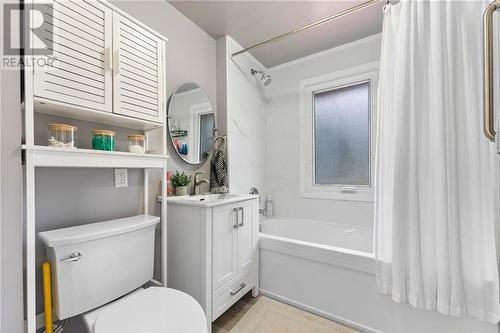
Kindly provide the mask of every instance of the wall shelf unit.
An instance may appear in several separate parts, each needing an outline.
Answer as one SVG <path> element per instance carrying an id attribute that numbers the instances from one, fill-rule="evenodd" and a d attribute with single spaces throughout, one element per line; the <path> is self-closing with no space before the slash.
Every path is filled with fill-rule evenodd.
<path id="1" fill-rule="evenodd" d="M 54 167 L 105 168 L 162 168 L 164 163 L 168 157 L 167 155 L 153 154 L 140 154 L 116 151 L 102 151 L 87 149 L 79 149 L 61 148 L 45 146 L 33 146 L 23 145 L 22 148 L 26 153 L 31 155 L 33 163 L 35 167 Z"/>
<path id="2" fill-rule="evenodd" d="M 34 103 L 34 111 L 38 113 L 56 116 L 102 124 L 138 130 L 149 130 L 157 128 L 161 128 L 163 124 L 159 123 L 113 113 L 100 111 L 89 108 L 76 107 L 69 105 L 65 105 L 56 101 L 44 101 L 41 99 L 37 99 Z"/>
<path id="3" fill-rule="evenodd" d="M 36 263 L 37 222 L 35 188 L 36 168 L 143 168 L 144 214 L 149 214 L 149 204 L 156 201 L 156 195 L 149 201 L 149 172 L 153 169 L 160 170 L 164 176 L 167 171 L 167 150 L 166 141 L 168 136 L 165 116 L 166 110 L 166 38 L 106 1 L 88 1 L 80 3 L 79 11 L 70 11 L 76 4 L 72 1 L 63 6 L 64 0 L 50 1 L 44 5 L 44 11 L 52 5 L 56 9 L 46 17 L 52 17 L 53 36 L 47 35 L 45 39 L 53 40 L 52 51 L 60 62 L 46 68 L 27 67 L 24 71 L 24 101 L 22 107 L 24 114 L 24 138 L 23 143 L 25 182 L 25 298 L 26 332 L 34 333 L 41 327 L 37 326 L 41 315 L 37 313 L 36 278 L 40 273 Z M 116 151 L 100 151 L 88 149 L 72 149 L 35 145 L 35 113 L 39 113 L 127 129 L 141 130 L 149 139 L 148 145 L 156 154 L 139 154 Z M 161 241 L 161 284 L 167 286 L 167 235 L 167 205 L 161 205 L 160 215 Z M 25 38 L 25 50 L 33 50 L 33 46 L 38 46 L 40 39 L 31 32 Z M 166 180 L 162 177 L 161 192 L 162 200 L 166 200 Z M 25 10 L 32 10 L 37 0 L 25 1 Z M 58 19 L 58 15 L 67 15 L 73 24 Z M 140 49 L 136 54 L 131 54 L 128 44 Z M 27 52 L 25 60 L 28 64 L 35 55 Z M 154 86 L 147 84 L 147 77 L 155 82 Z M 72 32 L 71 38 L 65 38 L 67 31 Z M 33 27 L 39 25 L 34 22 L 26 22 Z M 134 58 L 134 63 L 127 62 L 127 58 Z M 128 45 L 122 41 L 125 35 Z M 90 25 L 79 24 L 80 20 Z"/>

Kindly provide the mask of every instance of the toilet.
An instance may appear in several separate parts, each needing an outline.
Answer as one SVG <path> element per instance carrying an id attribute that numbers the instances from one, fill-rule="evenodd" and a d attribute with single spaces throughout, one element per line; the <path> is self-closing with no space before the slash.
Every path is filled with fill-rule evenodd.
<path id="1" fill-rule="evenodd" d="M 140 215 L 131 217 L 43 232 L 37 234 L 45 246 L 52 270 L 53 302 L 55 313 L 60 320 L 80 315 L 89 333 L 134 332 L 155 332 L 159 333 L 176 332 L 207 332 L 207 320 L 202 308 L 194 298 L 178 290 L 162 287 L 142 287 L 153 278 L 155 229 L 160 220 L 157 216 Z"/>

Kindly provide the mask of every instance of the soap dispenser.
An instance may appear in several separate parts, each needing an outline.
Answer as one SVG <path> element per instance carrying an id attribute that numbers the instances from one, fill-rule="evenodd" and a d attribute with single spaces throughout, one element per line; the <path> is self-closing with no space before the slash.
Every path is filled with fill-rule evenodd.
<path id="1" fill-rule="evenodd" d="M 265 205 L 266 213 L 266 217 L 272 217 L 273 215 L 273 209 L 272 196 L 268 194 Z"/>

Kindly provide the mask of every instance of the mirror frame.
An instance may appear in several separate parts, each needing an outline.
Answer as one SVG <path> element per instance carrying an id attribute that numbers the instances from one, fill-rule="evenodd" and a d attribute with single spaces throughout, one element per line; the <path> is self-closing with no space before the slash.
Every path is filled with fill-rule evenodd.
<path id="1" fill-rule="evenodd" d="M 212 141 L 214 142 L 217 129 L 217 118 L 216 111 L 213 106 L 213 104 L 210 97 L 205 89 L 195 82 L 191 81 L 186 81 L 176 86 L 175 90 L 173 91 L 168 100 L 167 110 L 165 115 L 168 134 L 171 147 L 174 149 L 180 159 L 184 162 L 192 166 L 199 166 L 205 163 L 211 156 L 212 152 L 203 159 L 198 162 L 192 162 L 188 160 L 181 155 L 175 146 L 173 139 L 171 135 L 171 121 L 172 117 L 170 116 L 170 112 L 172 107 L 174 98 L 177 92 L 183 85 L 188 84 L 194 84 L 200 88 L 205 94 L 212 108 L 214 117 L 214 126 L 212 132 L 213 132 Z"/>

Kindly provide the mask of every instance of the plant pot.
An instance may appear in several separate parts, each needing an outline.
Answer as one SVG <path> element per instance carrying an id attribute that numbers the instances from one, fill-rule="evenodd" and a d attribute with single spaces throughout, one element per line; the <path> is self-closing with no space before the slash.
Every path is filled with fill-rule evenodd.
<path id="1" fill-rule="evenodd" d="M 177 186 L 175 189 L 176 196 L 182 196 L 187 195 L 187 186 Z"/>

